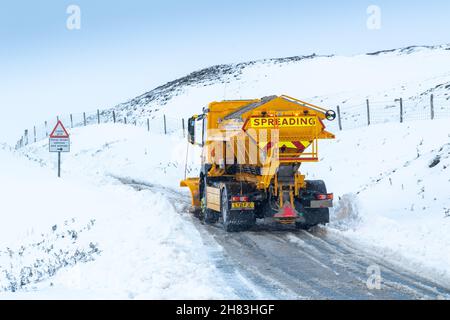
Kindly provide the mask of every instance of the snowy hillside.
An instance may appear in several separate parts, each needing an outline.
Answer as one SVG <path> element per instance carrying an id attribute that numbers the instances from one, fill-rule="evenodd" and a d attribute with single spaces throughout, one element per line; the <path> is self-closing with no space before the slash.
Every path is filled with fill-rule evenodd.
<path id="1" fill-rule="evenodd" d="M 190 116 L 194 113 L 199 113 L 209 102 L 218 100 L 263 97 L 275 94 L 285 94 L 329 108 L 334 108 L 338 105 L 342 107 L 344 120 L 364 123 L 366 118 L 358 113 L 365 112 L 365 102 L 367 98 L 373 102 L 375 121 L 381 122 L 393 115 L 397 116 L 398 111 L 390 111 L 399 105 L 393 101 L 398 98 L 404 98 L 406 118 L 411 114 L 411 119 L 421 119 L 429 114 L 430 94 L 434 93 L 436 102 L 436 117 L 442 112 L 449 116 L 450 98 L 450 45 L 430 47 L 411 47 L 384 51 L 349 57 L 341 56 L 321 56 L 317 55 L 256 61 L 231 65 L 220 65 L 195 72 L 183 78 L 173 81 L 118 106 L 114 108 L 122 116 L 133 118 L 141 118 L 163 113 L 169 116 L 180 118 Z M 380 110 L 378 115 L 374 110 Z"/>

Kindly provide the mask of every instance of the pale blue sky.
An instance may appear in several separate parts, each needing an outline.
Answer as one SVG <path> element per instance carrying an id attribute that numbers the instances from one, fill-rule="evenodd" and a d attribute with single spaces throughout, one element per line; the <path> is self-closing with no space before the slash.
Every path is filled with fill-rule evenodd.
<path id="1" fill-rule="evenodd" d="M 381 0 L 377 1 L 355 0 L 342 1 L 322 0 L 313 1 L 289 0 L 166 0 L 162 1 L 142 0 L 115 1 L 93 0 L 39 0 L 0 0 L 0 107 L 4 116 L 0 124 L 0 141 L 9 139 L 7 132 L 20 133 L 22 127 L 60 113 L 84 111 L 117 104 L 191 71 L 214 64 L 316 53 L 321 54 L 353 54 L 417 44 L 441 44 L 450 42 L 450 1 Z M 375 31 L 366 29 L 367 7 L 373 3 L 382 9 L 382 29 Z M 81 30 L 68 31 L 66 27 L 66 9 L 71 3 L 81 7 Z"/>

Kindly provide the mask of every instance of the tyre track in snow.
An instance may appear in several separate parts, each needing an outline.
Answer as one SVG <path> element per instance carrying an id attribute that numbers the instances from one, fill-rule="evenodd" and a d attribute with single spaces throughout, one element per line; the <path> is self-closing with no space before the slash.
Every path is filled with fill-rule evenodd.
<path id="1" fill-rule="evenodd" d="M 251 231 L 239 233 L 226 233 L 219 224 L 207 226 L 191 216 L 191 220 L 200 232 L 210 257 L 226 284 L 233 289 L 237 297 L 244 299 L 435 299 L 439 297 L 450 298 L 450 289 L 393 264 L 344 238 L 320 226 L 310 231 L 300 231 L 287 227 L 271 224 L 258 224 Z M 190 200 L 187 195 L 172 189 L 132 179 L 114 177 L 122 183 L 128 185 L 138 191 L 147 190 L 163 193 L 180 213 L 187 213 L 190 205 Z M 366 283 L 369 277 L 366 270 L 371 266 L 378 266 L 381 271 L 382 282 L 380 290 L 370 290 Z"/>
<path id="2" fill-rule="evenodd" d="M 222 278 L 224 284 L 230 287 L 235 292 L 235 297 L 229 298 L 250 299 L 269 299 L 273 298 L 273 291 L 279 289 L 267 284 L 268 280 L 264 279 L 262 287 L 256 283 L 261 283 L 260 278 L 258 282 L 248 279 L 236 265 L 233 260 L 228 259 L 224 251 L 223 247 L 218 244 L 214 239 L 211 234 L 206 231 L 198 220 L 193 215 L 189 213 L 191 202 L 187 195 L 173 189 L 139 180 L 124 177 L 114 176 L 110 176 L 121 183 L 130 187 L 139 192 L 145 190 L 162 194 L 174 205 L 175 209 L 186 217 L 190 223 L 193 223 L 201 235 L 208 255 L 218 271 L 218 277 Z M 287 299 L 291 294 L 281 294 L 280 295 Z"/>
<path id="3" fill-rule="evenodd" d="M 227 233 L 218 227 L 205 226 L 207 230 L 211 233 L 216 241 L 223 247 L 230 258 L 235 260 L 250 275 L 256 272 L 276 281 L 289 291 L 297 293 L 289 298 L 334 299 L 436 299 L 440 297 L 450 297 L 450 289 L 398 267 L 350 244 L 346 239 L 328 233 L 326 228 L 317 228 L 311 232 L 292 230 L 280 230 L 278 226 L 260 225 L 251 231 L 242 233 Z M 367 270 L 371 266 L 380 266 L 382 281 L 380 290 L 369 290 L 366 283 L 368 279 Z"/>

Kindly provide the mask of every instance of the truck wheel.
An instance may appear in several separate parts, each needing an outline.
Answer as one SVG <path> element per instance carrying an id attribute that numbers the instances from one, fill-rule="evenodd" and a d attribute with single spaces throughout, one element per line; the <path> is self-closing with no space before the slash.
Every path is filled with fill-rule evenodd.
<path id="1" fill-rule="evenodd" d="M 231 212 L 229 208 L 228 195 L 227 189 L 226 187 L 222 189 L 221 194 L 221 210 L 223 222 L 223 226 L 226 232 L 232 232 L 237 231 L 236 225 L 233 220 L 231 214 Z"/>
<path id="2" fill-rule="evenodd" d="M 218 222 L 219 218 L 219 214 L 208 208 L 207 209 L 206 202 L 206 179 L 204 179 L 204 185 L 202 189 L 202 193 L 201 208 L 200 220 L 205 222 L 207 224 L 214 224 Z"/>
<path id="3" fill-rule="evenodd" d="M 219 214 L 210 209 L 205 209 L 204 213 L 203 214 L 203 221 L 207 224 L 214 224 L 218 222 L 219 218 Z"/>
<path id="4" fill-rule="evenodd" d="M 256 223 L 256 219 L 253 212 L 245 211 L 231 211 L 229 207 L 228 194 L 226 186 L 221 193 L 221 210 L 223 222 L 223 226 L 226 232 L 232 232 L 245 231 L 251 228 Z"/>
<path id="5" fill-rule="evenodd" d="M 296 224 L 296 227 L 299 229 L 307 230 L 317 225 L 329 223 L 329 208 L 304 208 L 304 214 L 305 222 Z M 323 194 L 327 194 L 327 189 L 324 181 L 320 180 L 306 180 L 306 190 Z"/>

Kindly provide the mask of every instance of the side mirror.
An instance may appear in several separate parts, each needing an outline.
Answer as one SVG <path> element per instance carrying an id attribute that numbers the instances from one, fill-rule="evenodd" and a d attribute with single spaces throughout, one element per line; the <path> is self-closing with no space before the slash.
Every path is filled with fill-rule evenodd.
<path id="1" fill-rule="evenodd" d="M 194 117 L 192 117 L 188 119 L 188 142 L 191 144 L 195 144 L 195 126 L 196 118 Z"/>

